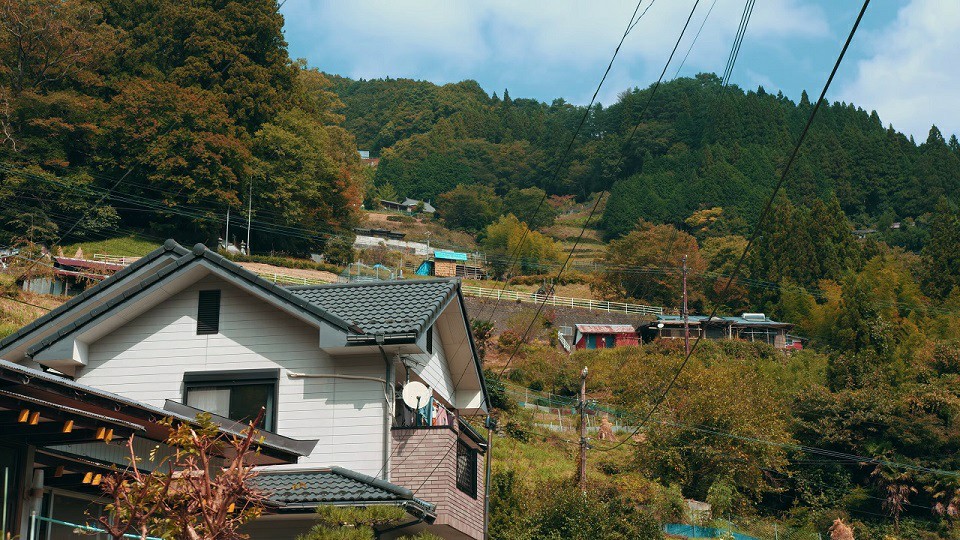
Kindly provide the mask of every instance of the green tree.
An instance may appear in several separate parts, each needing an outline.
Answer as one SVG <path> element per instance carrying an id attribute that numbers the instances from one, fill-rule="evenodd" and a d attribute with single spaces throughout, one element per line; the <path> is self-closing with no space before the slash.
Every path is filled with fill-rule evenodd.
<path id="1" fill-rule="evenodd" d="M 501 278 L 508 273 L 516 274 L 537 274 L 548 273 L 559 260 L 559 251 L 554 241 L 548 237 L 530 229 L 526 224 L 519 221 L 513 214 L 501 217 L 498 221 L 489 225 L 485 230 L 481 245 L 490 261 L 495 275 Z"/>
<path id="2" fill-rule="evenodd" d="M 511 190 L 503 197 L 503 213 L 512 214 L 530 225 L 532 230 L 541 230 L 552 225 L 557 217 L 557 211 L 548 203 L 546 191 L 535 187 Z"/>
<path id="3" fill-rule="evenodd" d="M 500 201 L 493 189 L 485 186 L 469 185 L 460 184 L 452 190 L 439 196 L 437 207 L 437 212 L 448 228 L 473 232 L 481 231 L 494 221 L 500 213 Z"/>
<path id="4" fill-rule="evenodd" d="M 279 228 L 256 233 L 260 243 L 273 249 L 296 253 L 307 253 L 311 249 L 322 249 L 330 235 L 349 228 L 359 220 L 359 195 L 342 169 L 327 153 L 330 137 L 324 126 L 301 109 L 291 109 L 280 114 L 275 123 L 266 123 L 255 135 L 252 146 L 255 162 L 252 174 L 256 217 L 267 216 L 265 221 L 280 224 Z"/>
<path id="5" fill-rule="evenodd" d="M 683 257 L 687 256 L 688 271 L 693 275 L 702 273 L 707 268 L 694 237 L 669 225 L 656 225 L 642 220 L 633 232 L 609 244 L 603 258 L 606 269 L 593 284 L 593 288 L 604 297 L 614 299 L 636 299 L 655 304 L 671 307 L 679 306 L 682 295 L 682 282 L 680 274 Z M 703 298 L 702 292 L 695 290 L 689 292 L 692 302 Z"/>
<path id="6" fill-rule="evenodd" d="M 533 529 L 535 538 L 582 540 L 601 538 L 612 540 L 643 539 L 663 539 L 663 533 L 658 522 L 648 514 L 628 504 L 615 491 L 589 490 L 585 493 L 571 486 L 557 486 L 545 492 L 551 493 L 541 511 L 536 514 Z"/>
<path id="7" fill-rule="evenodd" d="M 400 524 L 406 518 L 407 514 L 402 508 L 390 506 L 374 505 L 366 507 L 351 507 L 329 506 L 324 505 L 317 508 L 316 513 L 317 522 L 308 533 L 298 536 L 296 540 L 373 540 L 378 537 L 376 530 Z M 402 538 L 414 538 L 422 540 L 436 540 L 440 538 L 430 533 L 423 533 L 413 536 L 406 536 Z"/>
<path id="8" fill-rule="evenodd" d="M 945 299 L 960 283 L 960 211 L 943 197 L 937 204 L 935 211 L 931 219 L 931 235 L 930 240 L 923 252 L 925 269 L 924 274 L 924 285 L 927 292 L 932 296 L 939 299 Z"/>

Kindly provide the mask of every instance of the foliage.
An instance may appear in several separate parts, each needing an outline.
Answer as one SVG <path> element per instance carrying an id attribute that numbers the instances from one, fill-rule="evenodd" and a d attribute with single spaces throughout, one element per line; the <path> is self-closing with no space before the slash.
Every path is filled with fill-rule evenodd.
<path id="1" fill-rule="evenodd" d="M 519 221 L 512 213 L 487 226 L 481 244 L 491 264 L 495 277 L 517 274 L 543 273 L 544 268 L 548 268 L 559 261 L 559 250 L 553 240 L 543 234 L 530 230 L 526 224 Z"/>
<path id="2" fill-rule="evenodd" d="M 112 538 L 119 540 L 127 534 L 142 536 L 157 535 L 167 538 L 183 538 L 191 540 L 229 540 L 247 538 L 240 531 L 240 527 L 262 515 L 264 498 L 250 483 L 257 473 L 250 461 L 256 449 L 258 431 L 254 428 L 263 420 L 264 409 L 239 436 L 227 436 L 211 419 L 208 413 L 199 414 L 195 425 L 167 420 L 170 431 L 165 442 L 176 451 L 169 457 L 159 459 L 152 472 L 142 472 L 138 464 L 145 458 L 136 455 L 132 435 L 127 443 L 131 463 L 126 470 L 106 476 L 100 485 L 109 502 L 107 509 L 109 513 L 98 518 L 98 523 Z M 152 452 L 149 458 L 152 462 L 156 457 Z"/>
<path id="3" fill-rule="evenodd" d="M 570 486 L 560 486 L 560 489 L 554 489 L 540 512 L 535 516 L 533 526 L 537 538 L 558 539 L 580 539 L 584 540 L 596 538 L 617 539 L 632 539 L 636 538 L 653 539 L 662 538 L 663 534 L 658 523 L 648 514 L 629 505 L 614 492 L 605 492 L 592 490 L 582 493 Z"/>
<path id="4" fill-rule="evenodd" d="M 471 319 L 471 325 L 472 335 L 481 361 L 485 360 L 487 348 L 492 338 L 494 328 L 494 324 L 491 320 L 477 319 Z"/>
<path id="5" fill-rule="evenodd" d="M 400 507 L 376 505 L 365 507 L 345 507 L 321 505 L 316 510 L 316 518 L 317 522 L 308 533 L 298 536 L 296 540 L 372 540 L 377 537 L 376 529 L 385 528 L 399 524 L 406 518 L 406 511 Z M 423 533 L 413 536 L 405 536 L 401 538 L 414 538 L 422 540 L 432 540 L 439 538 L 429 533 Z"/>
<path id="6" fill-rule="evenodd" d="M 439 196 L 437 208 L 440 217 L 448 228 L 473 232 L 481 231 L 496 219 L 500 212 L 500 201 L 491 187 L 479 186 L 471 186 L 460 184 L 453 189 Z"/>
<path id="7" fill-rule="evenodd" d="M 682 297 L 682 284 L 679 274 L 675 270 L 682 266 L 683 257 L 687 256 L 687 266 L 691 274 L 703 273 L 706 265 L 701 257 L 696 240 L 688 234 L 668 225 L 657 225 L 647 222 L 640 222 L 634 231 L 620 239 L 610 242 L 602 260 L 608 269 L 596 279 L 593 288 L 602 296 L 610 298 L 633 298 L 657 305 L 678 306 Z M 693 289 L 690 301 L 699 300 L 703 296 Z M 665 269 L 674 269 L 673 272 L 660 272 Z"/>
<path id="8" fill-rule="evenodd" d="M 227 206 L 237 210 L 251 202 L 258 215 L 254 234 L 259 244 L 298 253 L 324 249 L 323 233 L 350 228 L 357 219 L 359 204 L 370 183 L 369 172 L 361 167 L 352 135 L 339 126 L 345 119 L 335 111 L 342 106 L 323 75 L 289 59 L 282 33 L 282 18 L 274 0 L 257 0 L 224 6 L 208 0 L 192 4 L 188 10 L 174 0 L 152 2 L 149 9 L 128 0 L 3 0 L 0 5 L 0 194 L 9 203 L 0 212 L 0 242 L 22 237 L 51 243 L 67 233 L 71 242 L 138 230 L 157 237 L 176 236 L 182 241 L 210 242 L 217 238 Z"/>
<path id="9" fill-rule="evenodd" d="M 930 239 L 923 252 L 925 265 L 924 286 L 929 295 L 938 299 L 946 298 L 956 287 L 960 286 L 960 210 L 944 198 L 939 201 L 931 218 Z"/>
<path id="10" fill-rule="evenodd" d="M 541 230 L 552 225 L 556 219 L 557 212 L 552 205 L 547 202 L 547 193 L 536 187 L 521 189 L 512 189 L 503 197 L 503 214 L 512 214 L 527 223 L 534 230 Z"/>

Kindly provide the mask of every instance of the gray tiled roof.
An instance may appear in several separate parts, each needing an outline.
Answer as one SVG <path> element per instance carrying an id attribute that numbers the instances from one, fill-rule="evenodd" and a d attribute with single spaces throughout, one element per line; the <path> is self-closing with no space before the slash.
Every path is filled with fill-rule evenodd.
<path id="1" fill-rule="evenodd" d="M 316 470 L 271 471 L 267 469 L 262 471 L 252 481 L 256 488 L 260 490 L 271 504 L 287 510 L 300 509 L 311 509 L 320 504 L 396 504 L 421 514 L 432 514 L 435 509 L 435 505 L 416 499 L 411 491 L 382 480 L 338 467 Z"/>
<path id="2" fill-rule="evenodd" d="M 430 280 L 404 280 L 298 287 L 290 289 L 293 294 L 302 298 L 314 305 L 358 326 L 367 334 L 389 334 L 413 332 L 419 334 L 436 314 L 457 291 L 457 281 L 450 279 L 434 279 Z"/>

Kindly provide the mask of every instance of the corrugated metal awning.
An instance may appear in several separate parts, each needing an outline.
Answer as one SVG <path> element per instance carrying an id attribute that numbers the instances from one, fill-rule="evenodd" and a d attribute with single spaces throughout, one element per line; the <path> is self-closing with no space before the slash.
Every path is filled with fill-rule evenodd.
<path id="1" fill-rule="evenodd" d="M 632 325 L 616 324 L 577 324 L 576 327 L 579 332 L 585 334 L 593 334 L 602 333 L 606 334 L 613 333 L 635 333 L 636 329 Z"/>

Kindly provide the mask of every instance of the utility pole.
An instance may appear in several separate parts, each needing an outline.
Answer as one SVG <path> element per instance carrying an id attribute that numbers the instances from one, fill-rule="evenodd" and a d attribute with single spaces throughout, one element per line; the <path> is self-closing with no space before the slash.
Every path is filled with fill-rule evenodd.
<path id="1" fill-rule="evenodd" d="M 689 327 L 688 300 L 687 289 L 687 255 L 683 255 L 682 274 L 682 290 L 683 304 L 682 308 L 683 312 L 684 330 L 684 336 L 685 352 L 686 356 L 690 356 Z"/>
<path id="2" fill-rule="evenodd" d="M 229 230 L 230 222 L 230 207 L 228 206 L 226 217 L 226 228 L 224 240 L 224 245 L 223 247 L 225 251 L 230 244 Z"/>
<path id="3" fill-rule="evenodd" d="M 581 491 L 586 492 L 586 467 L 587 451 L 588 447 L 587 442 L 586 419 L 586 380 L 588 372 L 588 368 L 584 367 L 581 373 L 581 383 L 579 403 L 580 415 L 580 446 L 577 481 Z"/>
<path id="4" fill-rule="evenodd" d="M 251 178 L 249 190 L 248 201 L 248 216 L 247 239 L 246 247 L 247 249 L 247 255 L 252 255 L 251 242 L 251 232 L 252 210 L 252 192 L 253 182 Z"/>

